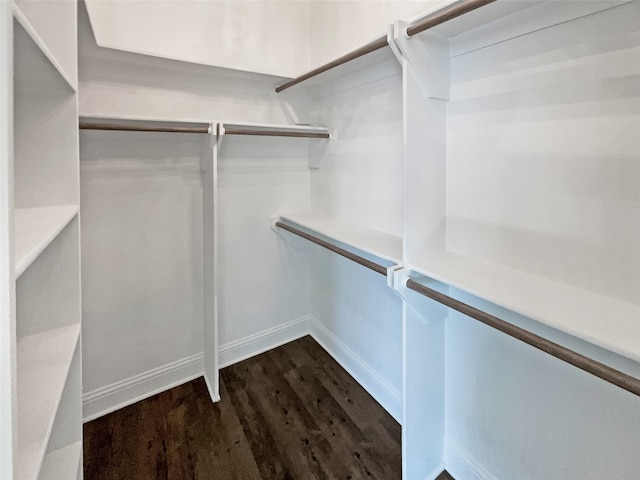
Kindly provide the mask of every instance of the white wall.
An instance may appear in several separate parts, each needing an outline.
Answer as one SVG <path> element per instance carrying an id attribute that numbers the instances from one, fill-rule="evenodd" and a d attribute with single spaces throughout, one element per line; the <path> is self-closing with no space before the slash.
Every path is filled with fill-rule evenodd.
<path id="1" fill-rule="evenodd" d="M 448 471 L 457 479 L 484 478 L 530 480 L 560 478 L 570 480 L 601 479 L 632 479 L 640 476 L 640 458 L 637 453 L 640 442 L 640 403 L 638 397 L 518 341 L 499 333 L 454 311 L 447 320 L 445 357 L 446 373 L 446 436 L 445 459 Z M 455 296 L 465 302 L 466 296 L 456 291 Z"/>
<path id="2" fill-rule="evenodd" d="M 447 192 L 447 245 L 452 251 L 498 263 L 637 304 L 640 287 L 640 210 L 638 154 L 639 96 L 638 2 L 539 31 L 452 59 L 452 99 L 449 105 Z M 446 332 L 446 465 L 455 478 L 567 479 L 634 478 L 640 477 L 640 400 L 631 394 L 456 313 L 449 314 Z M 454 291 L 463 301 L 470 296 Z"/>
<path id="3" fill-rule="evenodd" d="M 311 117 L 314 124 L 327 125 L 338 130 L 338 140 L 318 170 L 313 170 L 311 176 L 311 210 L 322 212 L 356 224 L 398 235 L 402 235 L 402 162 L 402 82 L 400 65 L 388 51 L 379 64 L 336 80 L 324 83 L 310 91 L 315 104 Z M 312 314 L 322 327 L 344 347 L 334 347 L 332 352 L 344 366 L 350 364 L 350 356 L 357 358 L 360 366 L 354 365 L 352 372 L 374 397 L 400 421 L 401 415 L 402 315 L 400 298 L 387 286 L 385 277 L 321 249 L 314 249 L 311 300 Z"/>
<path id="4" fill-rule="evenodd" d="M 406 21 L 448 1 L 443 0 L 277 0 L 149 1 L 116 1 L 88 0 L 87 6 L 98 44 L 103 47 L 226 68 L 293 77 L 359 47 L 386 32 L 388 25 L 399 19 Z"/>
<path id="5" fill-rule="evenodd" d="M 449 104 L 447 192 L 447 247 L 453 252 L 493 262 L 635 304 L 640 301 L 640 175 L 638 126 L 640 122 L 637 89 L 640 72 L 637 17 L 640 12 L 637 2 L 533 33 L 451 59 L 452 100 Z"/>
<path id="6" fill-rule="evenodd" d="M 84 132 L 81 139 L 82 191 L 84 373 L 85 415 L 94 415 L 153 392 L 166 379 L 193 372 L 202 351 L 202 188 L 198 160 L 202 135 Z M 297 265 L 306 252 L 284 250 L 268 219 L 279 212 L 308 208 L 310 184 L 306 144 L 294 139 L 238 140 L 226 137 L 219 160 L 219 240 L 222 287 L 218 293 L 220 333 L 219 343 L 228 363 L 291 335 L 300 335 L 300 322 L 306 322 L 309 311 L 306 283 L 300 276 L 307 270 Z M 88 22 L 81 8 L 80 23 L 80 115 L 105 115 L 148 118 L 217 120 L 287 123 L 278 103 L 269 97 L 278 79 L 267 75 L 250 74 L 102 49 L 94 44 Z M 174 369 L 162 378 L 162 371 Z"/>
<path id="7" fill-rule="evenodd" d="M 249 0 L 179 1 L 87 1 L 87 7 L 99 46 L 173 59 L 240 70 L 287 76 L 294 76 L 309 69 L 308 37 L 309 21 L 309 2 L 305 0 L 269 0 L 253 1 Z"/>
<path id="8" fill-rule="evenodd" d="M 320 65 L 360 47 L 381 35 L 386 35 L 388 25 L 398 20 L 407 21 L 429 10 L 447 2 L 447 0 L 324 0 L 322 1 L 311 1 L 310 60 L 312 66 Z"/>
<path id="9" fill-rule="evenodd" d="M 85 391 L 89 392 L 130 377 L 202 352 L 203 307 L 202 190 L 199 166 L 199 140 L 196 135 L 180 135 L 83 131 L 81 135 L 81 184 L 84 350 Z"/>

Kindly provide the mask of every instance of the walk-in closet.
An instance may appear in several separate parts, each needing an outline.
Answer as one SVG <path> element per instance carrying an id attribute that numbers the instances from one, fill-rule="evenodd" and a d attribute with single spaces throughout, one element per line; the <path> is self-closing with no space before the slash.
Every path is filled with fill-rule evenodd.
<path id="1" fill-rule="evenodd" d="M 123 0 L 5 0 L 0 11 L 0 480 L 232 479 L 527 480 L 640 479 L 640 0 Z"/>

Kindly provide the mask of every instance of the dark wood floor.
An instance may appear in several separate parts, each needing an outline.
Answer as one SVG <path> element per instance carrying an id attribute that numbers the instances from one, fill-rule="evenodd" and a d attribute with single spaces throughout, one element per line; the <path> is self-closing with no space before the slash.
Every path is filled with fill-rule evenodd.
<path id="1" fill-rule="evenodd" d="M 221 402 L 211 403 L 202 378 L 157 395 L 86 424 L 84 428 L 84 474 L 86 480 L 201 479 L 352 479 L 371 478 L 387 480 L 401 479 L 401 428 L 332 358 L 309 337 L 299 340 L 222 370 L 221 375 Z"/>

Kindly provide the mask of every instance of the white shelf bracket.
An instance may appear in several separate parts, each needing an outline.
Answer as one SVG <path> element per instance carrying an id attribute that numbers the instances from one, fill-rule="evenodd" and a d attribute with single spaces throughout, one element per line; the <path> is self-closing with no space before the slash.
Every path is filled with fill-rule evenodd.
<path id="1" fill-rule="evenodd" d="M 216 142 L 215 123 L 210 123 L 209 127 L 209 131 L 207 135 L 203 141 L 202 140 L 200 155 L 200 172 L 207 172 L 212 171 L 213 161 L 213 152 Z"/>
<path id="2" fill-rule="evenodd" d="M 275 90 L 269 94 L 269 98 L 273 100 L 278 104 L 289 124 L 298 125 L 304 125 L 309 124 L 309 118 L 300 114 L 307 115 L 312 109 L 312 102 L 308 94 L 304 88 L 292 88 L 276 94 Z"/>
<path id="3" fill-rule="evenodd" d="M 395 267 L 391 267 L 390 272 L 388 272 L 388 285 L 395 290 L 398 295 L 405 302 L 406 306 L 426 324 L 432 324 L 435 318 L 446 318 L 448 314 L 448 307 L 433 302 L 410 290 L 406 286 L 407 280 L 411 278 L 411 274 L 412 270 L 401 265 Z M 432 315 L 435 307 L 442 314 L 435 317 Z M 431 306 L 425 309 L 425 302 L 431 302 Z M 425 312 L 431 312 L 426 315 Z"/>
<path id="4" fill-rule="evenodd" d="M 287 243 L 295 249 L 298 250 L 307 249 L 311 247 L 310 242 L 294 234 L 280 228 L 276 226 L 276 222 L 281 220 L 279 216 L 270 217 L 270 225 L 271 229 Z"/>
<path id="5" fill-rule="evenodd" d="M 404 57 L 402 52 L 399 47 L 396 41 L 396 31 L 397 25 L 396 27 L 397 22 L 393 24 L 389 24 L 387 30 L 387 42 L 392 52 L 402 67 L 404 61 Z"/>
<path id="6" fill-rule="evenodd" d="M 212 135 L 216 137 L 216 141 L 218 150 L 220 150 L 221 149 L 225 133 L 225 129 L 223 124 L 218 122 L 217 127 L 217 131 L 213 131 Z"/>
<path id="7" fill-rule="evenodd" d="M 334 147 L 338 138 L 336 129 L 329 130 L 330 138 L 317 140 L 311 140 L 309 144 L 308 166 L 312 169 L 319 169 L 324 161 L 330 154 Z"/>
<path id="8" fill-rule="evenodd" d="M 391 288 L 397 290 L 396 286 L 398 281 L 402 281 L 401 273 L 406 270 L 403 265 L 394 265 L 387 268 L 387 285 Z M 404 279 L 405 284 L 407 279 Z"/>
<path id="9" fill-rule="evenodd" d="M 425 95 L 430 98 L 449 100 L 450 96 L 450 71 L 449 42 L 447 38 L 430 31 L 423 32 L 413 37 L 409 37 L 406 32 L 409 24 L 398 20 L 393 28 L 394 34 L 393 42 L 388 43 L 392 45 L 392 50 L 398 57 L 398 52 L 415 75 Z"/>

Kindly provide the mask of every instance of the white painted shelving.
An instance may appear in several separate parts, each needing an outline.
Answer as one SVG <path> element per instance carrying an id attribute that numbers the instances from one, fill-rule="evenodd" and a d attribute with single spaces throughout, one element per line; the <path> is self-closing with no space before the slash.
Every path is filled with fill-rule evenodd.
<path id="1" fill-rule="evenodd" d="M 528 273 L 481 260 L 446 252 L 414 261 L 408 267 L 413 270 L 540 322 L 636 361 L 640 361 L 640 308 L 636 305 Z"/>
<path id="2" fill-rule="evenodd" d="M 7 131 L 12 132 L 13 155 L 1 156 L 2 168 L 8 175 L 2 186 L 3 191 L 12 192 L 13 197 L 2 198 L 14 208 L 1 210 L 2 230 L 12 232 L 8 242 L 2 242 L 2 257 L 13 259 L 7 283 L 15 301 L 11 308 L 3 311 L 1 326 L 3 336 L 10 335 L 13 354 L 1 359 L 15 365 L 10 371 L 15 374 L 6 396 L 3 382 L 2 412 L 13 412 L 9 435 L 3 434 L 0 439 L 1 463 L 0 476 L 5 480 L 68 479 L 82 477 L 80 466 L 82 443 L 80 320 L 79 185 L 77 87 L 77 3 L 72 1 L 45 2 L 17 0 L 2 3 L 2 33 L 7 27 L 9 42 L 2 42 L 2 59 L 8 58 L 12 66 L 8 96 L 0 103 L 13 106 Z"/>
<path id="3" fill-rule="evenodd" d="M 24 337 L 18 341 L 18 433 L 19 465 L 19 479 L 37 479 L 44 458 L 55 417 L 67 379 L 76 347 L 80 336 L 80 324 L 75 324 Z"/>
<path id="4" fill-rule="evenodd" d="M 78 213 L 79 209 L 77 205 L 59 206 L 22 209 L 16 209 L 14 213 L 15 217 L 14 222 L 15 275 L 17 279 L 37 258 Z"/>

